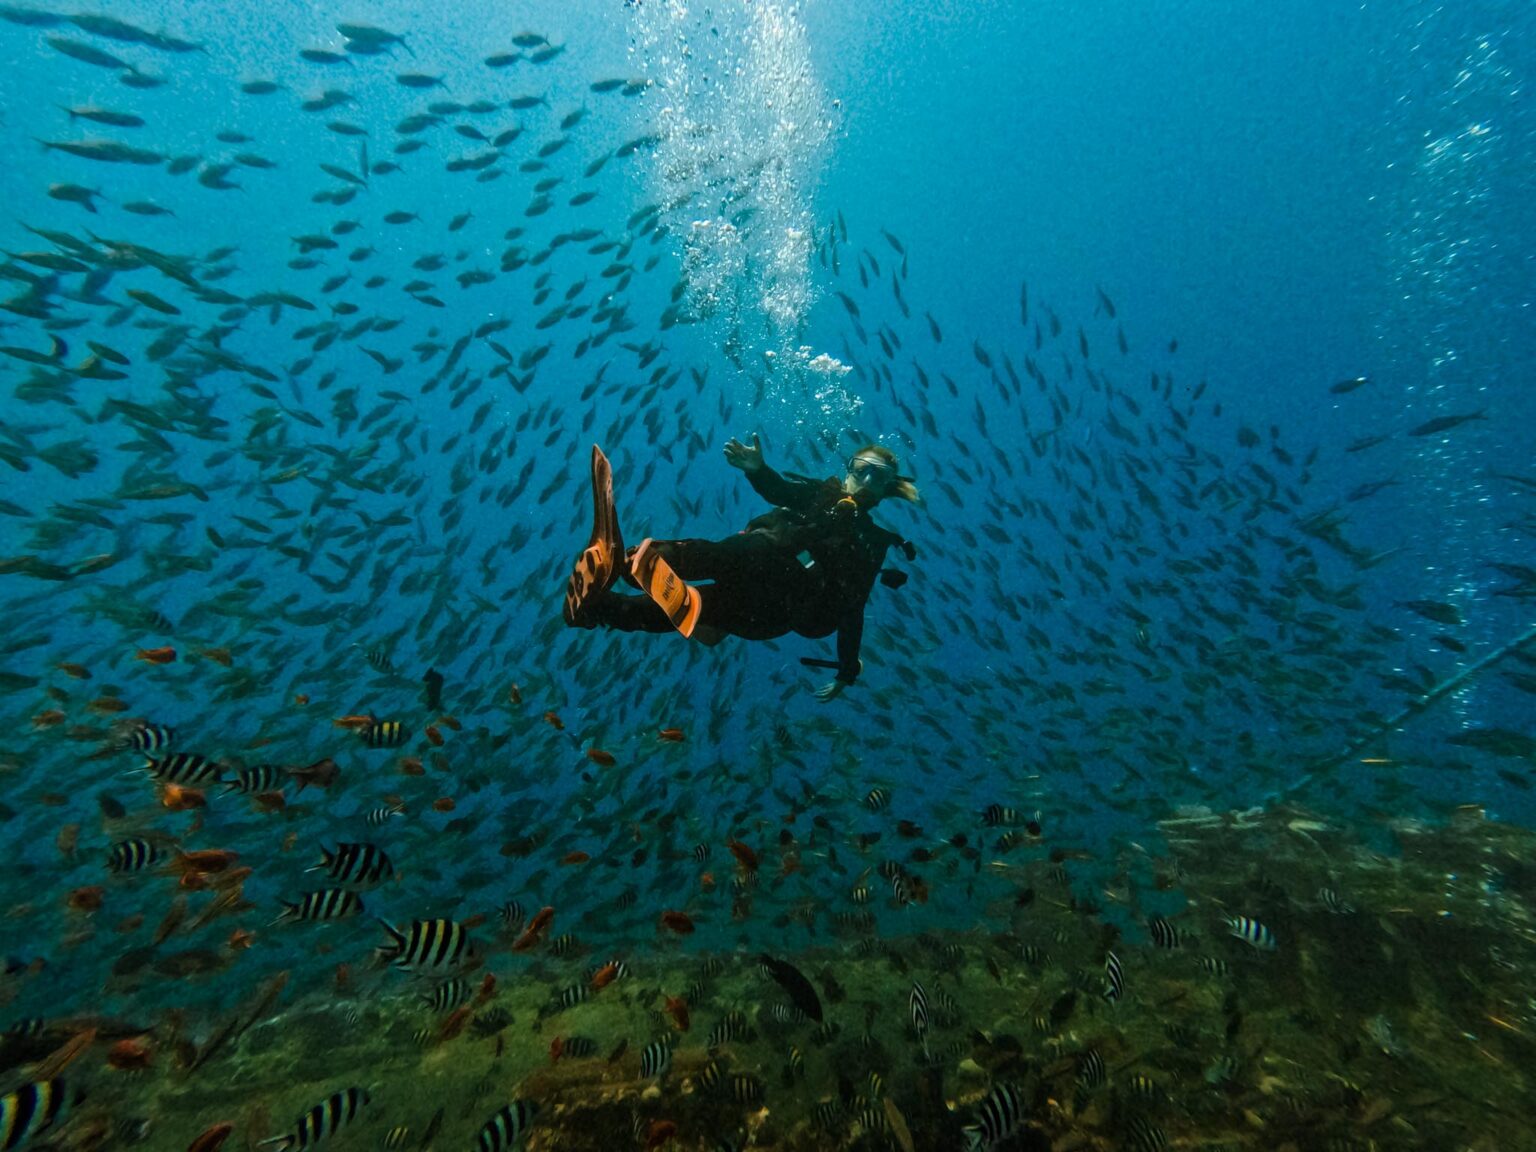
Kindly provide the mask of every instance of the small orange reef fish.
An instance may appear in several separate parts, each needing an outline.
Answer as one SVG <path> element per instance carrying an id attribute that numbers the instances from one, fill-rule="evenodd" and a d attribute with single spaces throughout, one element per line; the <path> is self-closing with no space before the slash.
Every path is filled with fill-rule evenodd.
<path id="1" fill-rule="evenodd" d="M 370 715 L 348 715 L 333 719 L 333 727 L 342 728 L 360 732 L 372 728 L 375 719 Z"/>
<path id="2" fill-rule="evenodd" d="M 560 861 L 561 866 L 570 866 L 584 863 L 590 860 L 590 855 L 584 851 L 576 850 L 565 855 Z"/>
<path id="3" fill-rule="evenodd" d="M 672 910 L 666 910 L 661 913 L 659 920 L 660 926 L 678 934 L 692 934 L 696 928 L 690 916 L 683 912 Z"/>
<path id="4" fill-rule="evenodd" d="M 169 782 L 164 782 L 159 786 L 161 803 L 169 811 L 186 811 L 206 807 L 206 793 L 198 789 L 188 788 Z"/>
<path id="5" fill-rule="evenodd" d="M 453 797 L 444 796 L 433 801 L 431 806 L 436 812 L 444 813 L 453 811 L 456 807 L 456 802 Z"/>
<path id="6" fill-rule="evenodd" d="M 727 840 L 727 846 L 737 861 L 741 868 L 747 871 L 755 871 L 759 866 L 759 859 L 755 851 L 735 838 Z"/>
<path id="7" fill-rule="evenodd" d="M 136 658 L 142 661 L 155 664 L 165 664 L 175 661 L 177 653 L 174 647 L 167 646 L 153 649 L 139 649 L 136 653 Z"/>
<path id="8" fill-rule="evenodd" d="M 663 742 L 682 743 L 686 737 L 682 728 L 661 728 L 658 733 L 658 740 Z"/>
<path id="9" fill-rule="evenodd" d="M 554 728 L 558 730 L 564 730 L 564 723 L 556 713 L 552 711 L 546 711 L 543 715 L 543 719 Z"/>
<path id="10" fill-rule="evenodd" d="M 429 725 L 424 729 L 424 733 L 428 739 L 434 746 L 441 747 L 444 745 L 445 739 L 437 727 L 433 725 Z"/>
<path id="11" fill-rule="evenodd" d="M 552 906 L 546 906 L 533 916 L 524 931 L 512 945 L 512 951 L 521 952 L 530 950 L 546 935 L 553 922 L 554 910 Z"/>
<path id="12" fill-rule="evenodd" d="M 616 763 L 616 758 L 610 753 L 595 746 L 586 750 L 585 754 L 588 759 L 602 767 L 613 767 Z"/>
<path id="13" fill-rule="evenodd" d="M 220 1123 L 209 1128 L 199 1135 L 188 1148 L 186 1152 L 219 1152 L 234 1130 L 234 1125 L 230 1123 Z"/>

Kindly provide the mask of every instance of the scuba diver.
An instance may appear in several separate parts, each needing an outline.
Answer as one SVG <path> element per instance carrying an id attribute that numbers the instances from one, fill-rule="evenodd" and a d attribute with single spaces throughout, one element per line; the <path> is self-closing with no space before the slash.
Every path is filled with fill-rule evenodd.
<path id="1" fill-rule="evenodd" d="M 851 455 L 843 479 L 782 475 L 765 463 L 758 435 L 750 446 L 733 438 L 723 448 L 727 463 L 743 471 L 755 491 L 776 507 L 750 521 L 742 532 L 722 540 L 647 540 L 625 552 L 613 499 L 611 465 L 596 445 L 592 461 L 594 527 L 591 542 L 577 561 L 568 585 L 563 613 L 566 625 L 585 628 L 606 627 L 629 632 L 678 632 L 712 646 L 728 634 L 751 640 L 776 638 L 791 632 L 813 639 L 837 633 L 836 661 L 804 659 L 801 663 L 837 669 L 835 679 L 815 691 L 819 701 L 830 701 L 858 679 L 865 604 L 877 578 L 888 587 L 900 587 L 907 579 L 905 572 L 881 569 L 888 550 L 895 545 L 910 561 L 917 553 L 908 541 L 876 524 L 869 513 L 884 499 L 920 500 L 913 479 L 900 474 L 898 457 L 882 445 L 866 445 Z M 624 595 L 611 590 L 621 577 L 644 594 Z M 690 581 L 710 581 L 699 588 Z"/>

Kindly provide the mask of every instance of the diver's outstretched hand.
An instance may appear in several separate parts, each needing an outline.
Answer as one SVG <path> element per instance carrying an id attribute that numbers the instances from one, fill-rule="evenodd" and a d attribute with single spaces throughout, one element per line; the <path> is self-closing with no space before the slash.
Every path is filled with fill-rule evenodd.
<path id="1" fill-rule="evenodd" d="M 838 697 L 848 686 L 844 681 L 834 679 L 815 690 L 814 694 L 819 702 L 826 703 Z"/>
<path id="2" fill-rule="evenodd" d="M 724 448 L 724 453 L 728 464 L 746 472 L 755 472 L 765 467 L 759 434 L 753 433 L 751 446 L 749 446 L 734 438 L 728 440 Z"/>

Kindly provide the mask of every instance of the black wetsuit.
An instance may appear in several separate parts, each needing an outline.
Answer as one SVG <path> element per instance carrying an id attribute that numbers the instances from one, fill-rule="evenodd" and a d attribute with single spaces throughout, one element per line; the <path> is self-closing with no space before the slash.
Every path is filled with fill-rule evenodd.
<path id="1" fill-rule="evenodd" d="M 847 500 L 838 480 L 785 476 L 766 466 L 746 474 L 756 492 L 777 507 L 751 521 L 743 532 L 723 540 L 685 539 L 653 542 L 679 576 L 687 582 L 713 581 L 701 591 L 703 605 L 699 625 L 748 639 L 771 639 L 791 632 L 814 639 L 837 633 L 838 680 L 852 684 L 858 676 L 865 604 L 890 547 L 907 544 L 902 537 L 875 524 L 868 512 Z M 624 631 L 669 632 L 673 627 L 663 610 L 648 597 L 606 595 L 592 603 L 593 621 Z"/>

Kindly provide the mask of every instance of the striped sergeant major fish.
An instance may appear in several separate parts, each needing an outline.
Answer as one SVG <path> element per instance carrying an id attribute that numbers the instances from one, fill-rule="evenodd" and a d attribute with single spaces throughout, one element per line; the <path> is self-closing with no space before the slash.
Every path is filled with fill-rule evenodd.
<path id="1" fill-rule="evenodd" d="M 288 779 L 285 769 L 277 764 L 263 763 L 238 771 L 235 779 L 226 783 L 226 791 L 251 795 L 284 790 Z"/>
<path id="2" fill-rule="evenodd" d="M 909 997 L 909 1013 L 911 1022 L 921 1041 L 925 1057 L 928 1057 L 928 1034 L 931 1018 L 931 1013 L 927 992 L 921 983 L 914 980 Z"/>
<path id="3" fill-rule="evenodd" d="M 382 963 L 389 963 L 399 969 L 409 971 L 429 971 L 458 966 L 476 955 L 466 930 L 457 922 L 445 919 L 413 920 L 404 932 L 382 920 L 378 921 L 391 938 L 387 943 L 375 949 L 375 957 Z"/>
<path id="4" fill-rule="evenodd" d="M 1105 967 L 1105 985 L 1103 994 L 1106 1001 L 1112 1005 L 1117 1004 L 1123 998 L 1124 984 L 1124 977 L 1122 964 L 1117 956 L 1112 950 L 1106 953 Z"/>
<path id="5" fill-rule="evenodd" d="M 967 1152 L 979 1152 L 993 1147 L 1015 1134 L 1022 1125 L 1024 1116 L 1023 1100 L 1019 1091 L 1014 1085 L 1005 1083 L 995 1086 L 979 1105 L 975 1122 L 964 1128 Z"/>
<path id="6" fill-rule="evenodd" d="M 0 1150 L 7 1152 L 27 1146 L 32 1139 L 50 1129 L 65 1116 L 68 1105 L 68 1091 L 63 1081 L 57 1078 L 24 1084 L 12 1093 L 0 1097 Z"/>
<path id="7" fill-rule="evenodd" d="M 360 731 L 360 736 L 365 745 L 371 748 L 396 748 L 405 744 L 409 738 L 410 733 L 401 722 L 392 720 L 376 721 Z"/>
<path id="8" fill-rule="evenodd" d="M 202 755 L 188 752 L 177 752 L 160 759 L 146 758 L 145 771 L 157 780 L 176 784 L 195 785 L 210 782 L 222 782 L 224 766 Z"/>
<path id="9" fill-rule="evenodd" d="M 158 724 L 146 723 L 138 726 L 129 733 L 124 743 L 125 749 L 147 754 L 154 754 L 168 749 L 175 741 L 176 732 L 172 727 Z"/>
<path id="10" fill-rule="evenodd" d="M 477 1152 L 508 1152 L 529 1130 L 538 1110 L 533 1101 L 515 1100 L 498 1111 L 481 1129 L 476 1146 Z"/>
<path id="11" fill-rule="evenodd" d="M 353 891 L 337 888 L 328 888 L 305 893 L 297 902 L 282 901 L 285 909 L 270 924 L 275 925 L 291 920 L 316 921 L 331 921 L 359 914 L 364 910 L 362 899 Z"/>
<path id="12" fill-rule="evenodd" d="M 1170 950 L 1181 948 L 1186 938 L 1186 934 L 1168 920 L 1162 917 L 1153 917 L 1148 922 L 1148 930 L 1154 944 L 1157 948 Z"/>
<path id="13" fill-rule="evenodd" d="M 672 1047 L 666 1040 L 658 1040 L 650 1043 L 643 1050 L 641 1056 L 641 1068 L 642 1078 L 648 1079 L 662 1077 L 670 1070 L 672 1063 Z"/>
<path id="14" fill-rule="evenodd" d="M 1272 932 L 1264 925 L 1255 919 L 1245 916 L 1228 917 L 1225 922 L 1231 935 L 1262 951 L 1274 951 L 1277 947 L 1277 942 Z"/>
<path id="15" fill-rule="evenodd" d="M 384 851 L 373 844 L 362 842 L 341 842 L 332 850 L 321 847 L 321 862 L 306 871 L 325 871 L 335 880 L 342 883 L 373 884 L 390 878 L 394 872 L 392 863 Z"/>
<path id="16" fill-rule="evenodd" d="M 140 837 L 124 840 L 113 845 L 109 852 L 108 867 L 115 874 L 133 873 L 141 871 L 160 860 L 162 856 L 159 846 L 152 840 Z"/>
<path id="17" fill-rule="evenodd" d="M 273 1147 L 278 1152 L 290 1152 L 295 1149 L 307 1149 L 331 1136 L 352 1122 L 371 1101 L 368 1091 L 361 1088 L 351 1087 L 335 1093 L 300 1116 L 289 1133 L 261 1141 L 259 1147 Z"/>

